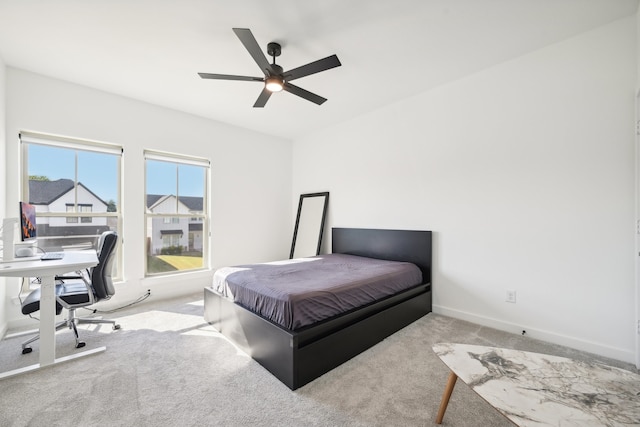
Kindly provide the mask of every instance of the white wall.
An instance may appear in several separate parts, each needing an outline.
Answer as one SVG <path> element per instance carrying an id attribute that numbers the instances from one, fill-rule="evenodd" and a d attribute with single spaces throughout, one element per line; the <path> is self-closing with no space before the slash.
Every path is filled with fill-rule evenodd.
<path id="1" fill-rule="evenodd" d="M 0 56 L 0 153 L 5 153 L 6 146 L 5 131 L 5 92 L 6 68 L 4 62 Z M 7 297 L 5 282 L 5 278 L 0 278 L 0 337 L 3 337 L 7 329 L 7 318 L 8 318 L 6 305 Z M 2 172 L 0 172 L 0 212 L 5 212 L 6 185 L 7 177 L 6 168 L 3 167 Z M 5 156 L 1 156 L 0 159 L 0 164 L 3 164 Z"/>
<path id="2" fill-rule="evenodd" d="M 331 191 L 328 226 L 418 229 L 434 230 L 433 311 L 518 333 L 525 329 L 528 335 L 631 362 L 635 360 L 634 311 L 634 96 L 636 79 L 635 18 L 631 17 L 532 53 L 299 140 L 293 146 L 293 194 L 325 190 Z M 516 304 L 505 303 L 506 289 L 518 292 Z"/>
<path id="3" fill-rule="evenodd" d="M 144 279 L 144 174 L 143 149 L 151 149 L 209 158 L 212 163 L 211 193 L 212 197 L 211 216 L 212 239 L 211 266 L 215 268 L 225 265 L 282 259 L 288 256 L 293 219 L 290 209 L 291 191 L 291 142 L 118 96 L 8 67 L 6 77 L 6 175 L 14 183 L 20 175 L 18 134 L 21 129 L 121 144 L 124 148 L 123 167 L 124 180 L 123 201 L 124 225 L 124 283 L 117 284 L 115 297 L 107 303 L 110 308 L 134 300 L 150 288 L 153 297 L 176 295 L 199 290 L 210 283 L 212 272 L 182 274 L 166 278 Z M 15 185 L 7 185 L 6 198 L 0 193 L 0 203 L 6 199 L 5 215 L 20 201 L 20 189 Z M 16 308 L 9 316 L 16 320 L 21 317 Z"/>

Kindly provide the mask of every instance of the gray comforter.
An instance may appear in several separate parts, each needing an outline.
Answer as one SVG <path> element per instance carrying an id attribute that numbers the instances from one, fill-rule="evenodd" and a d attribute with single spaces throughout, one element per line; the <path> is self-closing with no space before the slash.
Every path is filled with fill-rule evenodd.
<path id="1" fill-rule="evenodd" d="M 375 301 L 422 283 L 422 276 L 418 267 L 410 263 L 380 260 L 342 254 L 331 254 L 274 262 L 221 268 L 214 273 L 213 286 L 215 291 L 248 309 L 253 311 L 289 330 L 295 330 Z"/>

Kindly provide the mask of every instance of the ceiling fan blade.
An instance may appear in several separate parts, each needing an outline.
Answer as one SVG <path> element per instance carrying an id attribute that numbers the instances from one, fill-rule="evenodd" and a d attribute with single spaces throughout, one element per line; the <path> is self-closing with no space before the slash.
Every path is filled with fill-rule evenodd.
<path id="1" fill-rule="evenodd" d="M 233 30 L 244 46 L 258 65 L 263 73 L 268 76 L 273 72 L 272 68 L 258 44 L 252 33 L 249 29 L 237 28 L 233 28 Z"/>
<path id="2" fill-rule="evenodd" d="M 312 102 L 318 105 L 322 105 L 327 99 L 294 85 L 287 82 L 284 83 L 283 89 L 288 92 L 303 98 Z"/>
<path id="3" fill-rule="evenodd" d="M 272 92 L 265 88 L 264 88 L 253 106 L 255 108 L 260 108 L 264 107 L 266 103 L 269 99 L 272 93 Z"/>
<path id="4" fill-rule="evenodd" d="M 283 73 L 285 80 L 289 81 L 303 77 L 323 71 L 340 66 L 342 66 L 337 56 L 335 55 L 330 56 L 296 68 Z"/>
<path id="5" fill-rule="evenodd" d="M 198 73 L 199 76 L 204 79 L 211 79 L 230 80 L 249 81 L 253 81 L 264 82 L 264 78 L 258 77 L 243 76 L 231 75 L 220 74 L 202 73 Z"/>

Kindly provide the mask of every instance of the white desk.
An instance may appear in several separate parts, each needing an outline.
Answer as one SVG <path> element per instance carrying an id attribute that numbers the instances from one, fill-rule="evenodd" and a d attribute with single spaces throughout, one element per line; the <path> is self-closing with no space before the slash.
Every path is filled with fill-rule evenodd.
<path id="1" fill-rule="evenodd" d="M 55 354 L 55 318 L 56 314 L 55 285 L 55 276 L 92 267 L 98 264 L 96 252 L 92 250 L 86 251 L 66 251 L 63 259 L 43 261 L 39 260 L 27 261 L 0 262 L 0 277 L 41 277 L 40 328 L 40 345 L 39 364 L 34 365 L 0 374 L 0 379 L 12 376 L 57 363 L 99 352 L 104 351 L 105 347 L 86 351 L 62 358 L 56 359 Z"/>

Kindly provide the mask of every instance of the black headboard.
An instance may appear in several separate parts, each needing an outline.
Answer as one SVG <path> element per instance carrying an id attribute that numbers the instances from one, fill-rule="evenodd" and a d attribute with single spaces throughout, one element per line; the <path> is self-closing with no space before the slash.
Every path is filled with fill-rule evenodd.
<path id="1" fill-rule="evenodd" d="M 422 272 L 423 278 L 423 283 L 431 283 L 432 231 L 394 230 L 378 229 L 342 228 L 332 228 L 332 253 L 341 253 L 386 260 L 410 262 L 418 266 Z"/>

